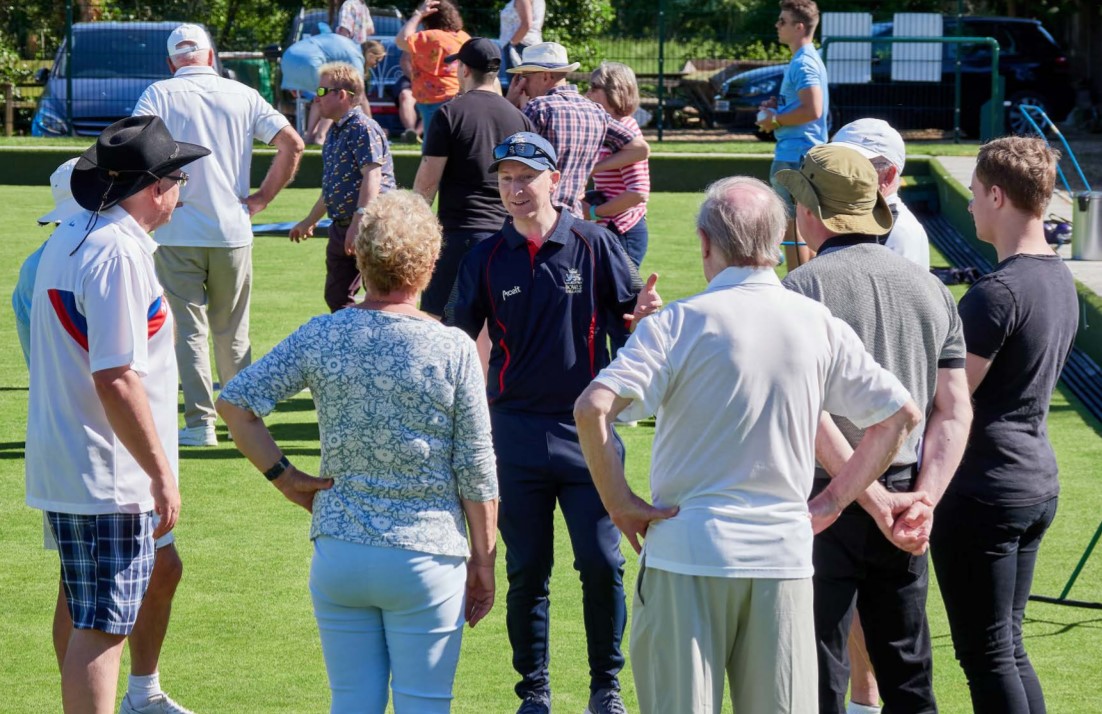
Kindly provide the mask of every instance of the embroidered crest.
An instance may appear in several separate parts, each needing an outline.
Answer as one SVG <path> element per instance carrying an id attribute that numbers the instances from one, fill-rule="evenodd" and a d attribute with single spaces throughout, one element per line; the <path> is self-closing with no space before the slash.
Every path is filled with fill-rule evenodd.
<path id="1" fill-rule="evenodd" d="M 581 294 L 583 286 L 583 279 L 581 274 L 576 268 L 569 268 L 564 275 L 564 289 L 567 294 Z"/>

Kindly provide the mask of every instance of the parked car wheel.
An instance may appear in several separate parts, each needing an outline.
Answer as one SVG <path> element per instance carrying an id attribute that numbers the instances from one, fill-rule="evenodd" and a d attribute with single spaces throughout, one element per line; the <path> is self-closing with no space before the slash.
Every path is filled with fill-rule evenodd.
<path id="1" fill-rule="evenodd" d="M 1016 135 L 1027 135 L 1035 133 L 1033 126 L 1026 118 L 1019 106 L 1024 105 L 1035 106 L 1048 114 L 1048 108 L 1049 104 L 1045 96 L 1033 90 L 1024 90 L 1012 94 L 1009 98 L 1010 106 L 1007 113 L 1007 127 L 1010 132 Z M 1041 122 L 1034 111 L 1030 118 L 1040 126 Z M 1054 122 L 1062 121 L 1063 117 L 1048 116 Z"/>

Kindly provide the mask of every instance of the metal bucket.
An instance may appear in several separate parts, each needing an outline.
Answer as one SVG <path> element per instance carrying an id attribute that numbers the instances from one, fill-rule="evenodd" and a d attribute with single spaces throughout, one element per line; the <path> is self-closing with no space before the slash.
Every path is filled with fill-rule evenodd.
<path id="1" fill-rule="evenodd" d="M 1102 192 L 1098 191 L 1076 193 L 1073 204 L 1072 258 L 1078 260 L 1102 260 Z"/>

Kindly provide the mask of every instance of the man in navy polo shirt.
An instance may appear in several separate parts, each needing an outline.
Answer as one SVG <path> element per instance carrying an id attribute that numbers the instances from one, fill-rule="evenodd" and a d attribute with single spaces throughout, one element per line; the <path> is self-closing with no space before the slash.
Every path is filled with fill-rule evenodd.
<path id="1" fill-rule="evenodd" d="M 522 677 L 515 689 L 522 702 L 517 714 L 541 714 L 550 711 L 548 597 L 553 555 L 553 515 L 557 499 L 566 521 L 583 587 L 583 608 L 590 664 L 591 692 L 587 713 L 600 714 L 624 712 L 617 675 L 624 663 L 621 640 L 626 618 L 619 532 L 607 515 L 584 462 L 573 418 L 573 402 L 608 361 L 606 316 L 621 315 L 632 323 L 661 307 L 653 274 L 645 287 L 614 235 L 553 205 L 552 197 L 560 179 L 554 147 L 536 133 L 518 132 L 497 146 L 489 170 L 497 173 L 500 196 L 510 217 L 500 231 L 471 249 L 463 261 L 445 312 L 445 323 L 462 328 L 474 338 L 487 323 L 492 345 L 487 383 L 502 502 L 499 524 L 507 550 L 507 622 L 515 668 Z"/>

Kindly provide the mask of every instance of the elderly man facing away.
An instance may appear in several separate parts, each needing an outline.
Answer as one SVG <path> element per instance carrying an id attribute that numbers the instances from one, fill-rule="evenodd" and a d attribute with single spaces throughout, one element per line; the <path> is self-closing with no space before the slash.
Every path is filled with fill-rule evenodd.
<path id="1" fill-rule="evenodd" d="M 175 76 L 149 85 L 135 106 L 134 115 L 159 115 L 175 138 L 213 148 L 211 155 L 198 161 L 191 170 L 194 180 L 181 190 L 181 203 L 171 221 L 157 231 L 156 269 L 176 320 L 176 350 L 183 390 L 185 427 L 180 434 L 181 446 L 213 446 L 217 444 L 207 332 L 212 335 L 217 370 L 222 385 L 251 362 L 249 316 L 252 276 L 252 232 L 249 218 L 264 209 L 294 176 L 305 145 L 284 117 L 255 90 L 239 82 L 219 77 L 214 69 L 214 52 L 207 32 L 197 25 L 183 24 L 171 33 L 168 40 L 168 63 Z M 250 169 L 254 140 L 276 145 L 277 153 L 260 188 L 250 195 Z"/>
<path id="2" fill-rule="evenodd" d="M 816 710 L 816 667 L 811 576 L 812 534 L 827 527 L 886 467 L 921 415 L 899 380 L 877 365 L 851 329 L 813 301 L 783 289 L 773 270 L 787 222 L 782 202 L 766 184 L 739 176 L 711 185 L 697 220 L 707 289 L 643 320 L 627 344 L 578 399 L 574 411 L 583 451 L 606 510 L 642 557 L 634 605 L 631 651 L 641 713 L 720 712 L 726 670 L 734 706 L 740 714 L 804 713 Z M 842 412 L 867 428 L 865 437 L 830 487 L 810 503 L 817 425 L 822 408 Z M 610 423 L 654 413 L 658 415 L 650 480 L 653 507 L 630 491 Z"/>

